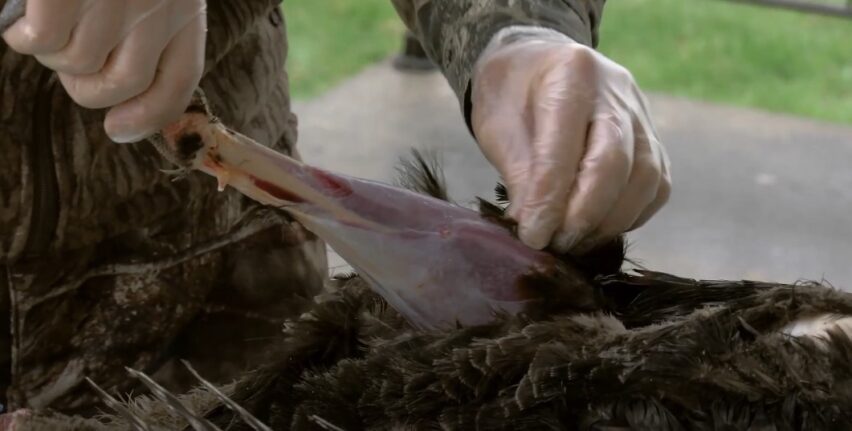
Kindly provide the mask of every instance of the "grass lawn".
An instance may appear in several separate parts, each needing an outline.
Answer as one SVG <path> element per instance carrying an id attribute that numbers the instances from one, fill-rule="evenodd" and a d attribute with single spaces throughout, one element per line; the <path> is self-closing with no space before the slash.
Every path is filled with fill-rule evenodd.
<path id="1" fill-rule="evenodd" d="M 385 58 L 401 48 L 404 26 L 396 14 L 389 0 L 299 0 L 284 2 L 284 8 L 289 33 L 290 55 L 288 63 L 294 97 L 301 98 L 314 96 L 329 88 L 343 78 L 357 72 L 366 65 Z"/>
<path id="2" fill-rule="evenodd" d="M 601 31 L 601 51 L 632 70 L 643 89 L 724 103 L 747 106 L 852 124 L 852 21 L 710 0 L 619 0 L 608 2 Z M 324 0 L 288 2 L 285 7 L 291 38 L 290 71 L 295 97 L 313 97 L 368 64 L 387 57 L 398 49 L 403 28 L 388 0 Z"/>
<path id="3" fill-rule="evenodd" d="M 618 0 L 609 2 L 603 21 L 600 50 L 631 69 L 643 88 L 717 102 L 756 107 L 852 124 L 852 21 L 718 1 L 650 0 Z"/>

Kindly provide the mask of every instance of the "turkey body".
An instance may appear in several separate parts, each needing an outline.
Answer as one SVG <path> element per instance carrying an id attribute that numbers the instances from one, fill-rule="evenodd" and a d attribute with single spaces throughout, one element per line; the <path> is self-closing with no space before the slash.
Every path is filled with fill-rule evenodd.
<path id="1" fill-rule="evenodd" d="M 356 274 L 335 277 L 300 317 L 287 323 L 275 347 L 274 361 L 217 391 L 199 376 L 203 388 L 178 397 L 147 381 L 151 393 L 125 405 L 103 394 L 116 413 L 102 421 L 76 421 L 71 428 L 52 424 L 71 424 L 68 419 L 21 419 L 18 429 L 112 430 L 135 425 L 141 429 L 234 430 L 374 430 L 421 429 L 496 430 L 852 430 L 852 294 L 816 283 L 790 285 L 747 281 L 700 281 L 649 271 L 621 272 L 625 249 L 622 238 L 581 257 L 548 253 L 575 277 L 555 277 L 543 274 L 525 279 L 525 288 L 543 299 L 517 313 L 497 313 L 487 323 L 423 328 L 385 297 L 373 281 Z M 435 167 L 419 155 L 405 168 L 402 182 L 434 197 L 447 196 Z M 513 233 L 512 221 L 504 219 L 502 206 L 481 201 L 480 216 Z M 579 287 L 582 294 L 594 299 L 581 309 L 569 295 Z M 506 192 L 498 186 L 498 201 Z"/>
<path id="2" fill-rule="evenodd" d="M 852 316 L 852 296 L 817 284 L 783 285 L 747 282 L 697 281 L 651 272 L 601 278 L 600 288 L 634 295 L 629 304 L 596 313 L 555 315 L 538 321 L 515 316 L 489 325 L 428 332 L 413 330 L 357 277 L 335 280 L 335 290 L 285 332 L 281 361 L 236 385 L 232 397 L 274 429 L 323 429 L 317 422 L 320 418 L 343 429 L 430 429 L 747 430 L 839 430 L 852 428 L 852 340 L 842 326 L 831 327 L 818 336 L 785 333 L 791 323 L 816 315 Z M 235 420 L 233 413 L 221 406 L 208 412 L 208 419 L 223 426 Z"/>
<path id="3" fill-rule="evenodd" d="M 597 278 L 597 286 L 613 299 L 609 308 L 590 313 L 556 313 L 541 319 L 510 315 L 486 325 L 426 331 L 414 328 L 355 274 L 331 280 L 328 292 L 318 297 L 309 311 L 285 327 L 275 362 L 222 389 L 223 395 L 204 389 L 174 399 L 155 393 L 118 408 L 107 424 L 74 422 L 74 427 L 22 427 L 17 429 L 125 430 L 135 417 L 151 429 L 306 430 L 406 430 L 410 429 L 513 430 L 852 430 L 852 339 L 841 323 L 822 327 L 814 333 L 790 333 L 799 321 L 813 322 L 812 316 L 852 316 L 852 295 L 817 284 L 784 285 L 743 281 L 697 281 L 649 271 L 632 274 L 616 274 Z M 177 403 L 210 426 L 190 427 L 185 417 L 169 409 Z M 245 411 L 236 414 L 228 405 L 239 404 Z M 52 423 L 71 424 L 71 419 L 53 419 Z M 249 418 L 269 428 L 249 425 Z"/>

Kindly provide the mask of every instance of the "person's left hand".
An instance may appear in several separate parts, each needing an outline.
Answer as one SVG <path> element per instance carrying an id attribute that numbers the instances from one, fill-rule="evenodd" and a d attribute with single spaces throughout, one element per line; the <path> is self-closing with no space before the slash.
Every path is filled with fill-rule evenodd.
<path id="1" fill-rule="evenodd" d="M 527 245 L 539 249 L 550 245 L 559 252 L 580 252 L 642 225 L 663 206 L 669 196 L 671 183 L 667 156 L 653 127 L 645 100 L 629 71 L 599 53 L 560 34 L 516 38 L 509 43 L 492 42 L 477 62 L 472 82 L 472 126 L 480 148 L 506 181 L 511 203 L 508 214 L 519 223 L 519 236 Z"/>

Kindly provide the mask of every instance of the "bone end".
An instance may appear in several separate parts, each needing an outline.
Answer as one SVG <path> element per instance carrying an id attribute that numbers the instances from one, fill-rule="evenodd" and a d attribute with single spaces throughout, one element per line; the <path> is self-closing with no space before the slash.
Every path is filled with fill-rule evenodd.
<path id="1" fill-rule="evenodd" d="M 204 140 L 200 132 L 208 125 L 217 122 L 211 112 L 205 94 L 199 89 L 194 92 L 189 105 L 181 118 L 150 138 L 148 139 L 166 159 L 182 168 L 190 168 L 197 152 L 204 147 Z"/>

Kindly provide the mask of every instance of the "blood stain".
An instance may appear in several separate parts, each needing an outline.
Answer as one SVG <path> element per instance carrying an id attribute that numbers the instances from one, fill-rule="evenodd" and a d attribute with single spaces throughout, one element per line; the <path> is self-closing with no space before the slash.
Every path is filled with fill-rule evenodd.
<path id="1" fill-rule="evenodd" d="M 254 177 L 250 177 L 252 181 L 257 187 L 278 199 L 296 203 L 302 203 L 305 201 L 295 194 L 279 187 L 269 182 Z"/>

